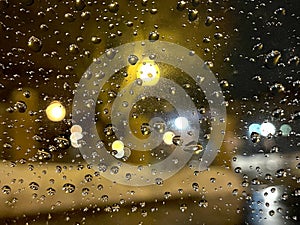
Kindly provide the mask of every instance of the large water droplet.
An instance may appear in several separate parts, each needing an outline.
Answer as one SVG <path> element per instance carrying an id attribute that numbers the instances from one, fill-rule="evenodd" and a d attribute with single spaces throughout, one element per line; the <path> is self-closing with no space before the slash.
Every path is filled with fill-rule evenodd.
<path id="1" fill-rule="evenodd" d="M 28 47 L 32 50 L 36 52 L 39 52 L 41 50 L 42 46 L 42 41 L 38 38 L 34 36 L 31 36 L 28 41 Z"/>
<path id="2" fill-rule="evenodd" d="M 85 1 L 83 0 L 76 0 L 75 5 L 75 9 L 79 11 L 83 10 L 86 6 Z"/>
<path id="3" fill-rule="evenodd" d="M 111 13 L 115 13 L 118 12 L 119 8 L 119 6 L 118 2 L 112 2 L 114 3 L 110 3 L 108 6 L 108 8 Z"/>
<path id="4" fill-rule="evenodd" d="M 188 15 L 189 21 L 195 21 L 198 17 L 198 10 L 194 9 L 193 10 L 189 10 Z"/>
<path id="5" fill-rule="evenodd" d="M 150 32 L 149 35 L 149 40 L 151 41 L 155 41 L 159 39 L 159 33 L 155 31 L 154 32 Z"/>
<path id="6" fill-rule="evenodd" d="M 24 113 L 26 111 L 27 107 L 26 103 L 22 101 L 17 101 L 15 104 L 14 108 L 17 109 L 20 113 Z"/>
<path id="7" fill-rule="evenodd" d="M 130 55 L 128 58 L 128 62 L 132 65 L 134 65 L 138 62 L 139 58 L 135 55 Z"/>
<path id="8" fill-rule="evenodd" d="M 39 185 L 35 182 L 31 182 L 29 185 L 29 188 L 33 190 L 38 190 L 39 189 Z"/>
<path id="9" fill-rule="evenodd" d="M 6 185 L 2 187 L 2 193 L 6 194 L 10 194 L 11 193 L 11 189 L 10 186 Z"/>
<path id="10" fill-rule="evenodd" d="M 270 69 L 272 69 L 272 68 L 276 67 L 276 66 L 278 62 L 281 57 L 281 53 L 277 50 L 272 50 L 271 52 L 266 55 L 264 62 L 266 67 Z"/>
<path id="11" fill-rule="evenodd" d="M 73 193 L 75 190 L 75 185 L 74 185 L 70 183 L 67 183 L 63 185 L 62 190 L 66 193 Z"/>

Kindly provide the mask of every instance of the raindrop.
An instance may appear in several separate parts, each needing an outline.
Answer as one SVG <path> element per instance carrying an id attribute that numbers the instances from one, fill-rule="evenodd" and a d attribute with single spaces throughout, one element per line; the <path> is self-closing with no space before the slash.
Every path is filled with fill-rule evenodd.
<path id="1" fill-rule="evenodd" d="M 55 137 L 54 140 L 54 141 L 56 145 L 56 147 L 60 148 L 61 149 L 66 149 L 70 147 L 70 142 L 67 138 L 60 136 L 59 137 Z"/>
<path id="2" fill-rule="evenodd" d="M 126 173 L 125 177 L 127 180 L 131 180 L 132 175 L 130 174 L 132 173 Z"/>
<path id="3" fill-rule="evenodd" d="M 84 1 L 85 0 L 76 0 L 75 5 L 75 9 L 79 11 L 83 10 L 84 9 L 86 5 Z"/>
<path id="4" fill-rule="evenodd" d="M 192 187 L 194 190 L 194 191 L 198 191 L 199 189 L 199 184 L 198 183 L 194 183 L 193 182 Z"/>
<path id="5" fill-rule="evenodd" d="M 11 193 L 11 189 L 10 186 L 6 185 L 2 187 L 2 193 L 5 194 L 10 194 Z"/>
<path id="6" fill-rule="evenodd" d="M 111 49 L 107 49 L 105 52 L 106 57 L 109 59 L 113 59 L 116 54 L 116 51 L 114 49 L 110 48 Z"/>
<path id="7" fill-rule="evenodd" d="M 284 116 L 284 110 L 280 108 L 275 109 L 272 113 L 272 116 L 276 118 L 278 118 L 282 116 Z"/>
<path id="8" fill-rule="evenodd" d="M 24 90 L 23 95 L 25 98 L 30 98 L 31 94 L 30 91 L 25 91 Z"/>
<path id="9" fill-rule="evenodd" d="M 183 202 L 180 206 L 180 210 L 181 212 L 185 212 L 188 208 L 186 204 L 184 203 Z"/>
<path id="10" fill-rule="evenodd" d="M 164 198 L 167 199 L 169 199 L 171 197 L 171 193 L 169 192 L 165 192 L 164 194 Z"/>
<path id="11" fill-rule="evenodd" d="M 270 216 L 272 216 L 276 213 L 275 212 L 274 210 L 270 210 L 269 213 Z"/>
<path id="12" fill-rule="evenodd" d="M 51 196 L 55 195 L 56 191 L 56 190 L 50 187 L 50 189 L 49 187 L 46 191 L 49 196 Z"/>
<path id="13" fill-rule="evenodd" d="M 166 124 L 163 122 L 155 122 L 153 125 L 153 129 L 154 129 L 159 133 L 164 133 L 166 128 Z"/>
<path id="14" fill-rule="evenodd" d="M 218 40 L 223 38 L 223 34 L 219 33 L 215 33 L 214 36 L 215 39 Z"/>
<path id="15" fill-rule="evenodd" d="M 141 133 L 144 135 L 149 135 L 151 132 L 151 128 L 149 124 L 147 123 L 143 123 L 141 126 Z"/>
<path id="16" fill-rule="evenodd" d="M 204 199 L 200 200 L 198 205 L 201 207 L 206 208 L 208 207 L 208 201 Z"/>
<path id="17" fill-rule="evenodd" d="M 163 179 L 161 178 L 156 178 L 155 181 L 156 184 L 159 185 L 163 185 Z"/>
<path id="18" fill-rule="evenodd" d="M 88 195 L 90 190 L 88 189 L 90 188 L 83 188 L 82 191 L 82 196 L 87 196 Z"/>
<path id="19" fill-rule="evenodd" d="M 149 35 L 149 40 L 152 41 L 157 41 L 159 38 L 159 33 L 155 31 L 154 32 L 150 32 Z"/>
<path id="20" fill-rule="evenodd" d="M 183 150 L 189 152 L 195 152 L 193 153 L 198 154 L 203 151 L 203 147 L 200 143 L 190 142 L 192 143 L 188 143 L 186 146 L 185 145 Z"/>
<path id="21" fill-rule="evenodd" d="M 237 167 L 233 170 L 237 173 L 241 173 L 242 171 L 241 167 Z"/>
<path id="22" fill-rule="evenodd" d="M 46 151 L 43 149 L 39 149 L 36 154 L 35 157 L 39 159 L 40 160 L 50 160 L 52 158 L 52 154 L 51 153 Z"/>
<path id="23" fill-rule="evenodd" d="M 189 21 L 195 21 L 198 17 L 198 10 L 194 9 L 193 10 L 189 10 L 188 15 Z"/>
<path id="24" fill-rule="evenodd" d="M 27 107 L 26 103 L 22 101 L 17 101 L 15 104 L 14 108 L 20 112 L 20 113 L 24 113 L 26 111 Z"/>
<path id="25" fill-rule="evenodd" d="M 111 174 L 117 174 L 119 171 L 119 167 L 117 166 L 112 166 L 110 170 Z"/>
<path id="26" fill-rule="evenodd" d="M 172 140 L 173 144 L 179 146 L 181 146 L 183 143 L 183 141 L 179 135 L 175 135 Z"/>
<path id="27" fill-rule="evenodd" d="M 272 68 L 276 67 L 276 66 L 278 62 L 281 57 L 281 53 L 277 50 L 272 50 L 271 52 L 266 55 L 264 62 L 266 67 L 270 69 L 272 69 Z"/>
<path id="28" fill-rule="evenodd" d="M 288 65 L 293 65 L 298 66 L 298 65 L 300 62 L 300 58 L 297 56 L 295 56 L 291 58 L 288 60 Z"/>
<path id="29" fill-rule="evenodd" d="M 31 182 L 29 185 L 29 188 L 33 190 L 38 190 L 39 189 L 39 185 L 35 182 Z"/>
<path id="30" fill-rule="evenodd" d="M 254 45 L 252 49 L 254 51 L 258 51 L 263 49 L 263 44 L 261 43 L 257 43 L 259 44 Z"/>
<path id="31" fill-rule="evenodd" d="M 34 36 L 31 36 L 28 41 L 28 47 L 32 50 L 36 52 L 39 52 L 41 50 L 42 46 L 42 41 L 38 38 Z"/>
<path id="32" fill-rule="evenodd" d="M 209 16 L 207 16 L 205 21 L 205 25 L 208 26 L 210 26 L 213 22 L 213 18 Z"/>
<path id="33" fill-rule="evenodd" d="M 63 185 L 62 190 L 66 193 L 73 193 L 75 190 L 75 185 L 74 185 L 70 183 L 67 183 Z"/>
<path id="34" fill-rule="evenodd" d="M 101 38 L 96 36 L 94 36 L 91 38 L 91 42 L 94 44 L 98 44 L 101 43 Z"/>
<path id="35" fill-rule="evenodd" d="M 251 140 L 253 143 L 257 143 L 260 142 L 261 136 L 260 138 L 260 134 L 256 132 L 252 132 L 250 136 Z"/>
<path id="36" fill-rule="evenodd" d="M 104 132 L 106 136 L 113 136 L 115 133 L 115 129 L 112 124 L 108 124 L 104 129 Z"/>
<path id="37" fill-rule="evenodd" d="M 187 4 L 186 1 L 181 0 L 183 1 L 178 1 L 177 6 L 177 10 L 182 11 L 185 9 Z"/>
<path id="38" fill-rule="evenodd" d="M 64 16 L 68 22 L 72 22 L 75 21 L 75 18 L 73 14 L 71 13 L 66 13 Z"/>
<path id="39" fill-rule="evenodd" d="M 79 52 L 79 47 L 75 44 L 70 44 L 69 47 L 69 52 L 73 54 L 78 54 Z"/>
<path id="40" fill-rule="evenodd" d="M 100 183 L 97 187 L 98 190 L 103 190 L 103 185 L 101 184 Z"/>
<path id="41" fill-rule="evenodd" d="M 86 176 L 85 174 L 84 180 L 87 182 L 91 182 L 93 180 L 93 176 L 91 174 L 87 174 Z"/>
<path id="42" fill-rule="evenodd" d="M 139 58 L 135 55 L 130 55 L 128 58 L 128 62 L 132 65 L 134 65 L 138 62 Z"/>
<path id="43" fill-rule="evenodd" d="M 107 169 L 107 165 L 106 165 L 103 163 L 99 163 L 98 168 L 100 172 L 105 172 Z"/>
<path id="44" fill-rule="evenodd" d="M 114 3 L 110 3 L 108 6 L 108 8 L 111 13 L 115 13 L 118 12 L 119 8 L 119 6 L 118 2 L 112 2 Z"/>

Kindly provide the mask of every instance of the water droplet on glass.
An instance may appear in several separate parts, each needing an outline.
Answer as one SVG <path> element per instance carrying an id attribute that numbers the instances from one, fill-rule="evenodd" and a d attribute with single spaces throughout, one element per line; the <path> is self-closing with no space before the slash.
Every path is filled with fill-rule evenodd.
<path id="1" fill-rule="evenodd" d="M 198 205 L 201 207 L 206 208 L 208 207 L 208 203 L 207 200 L 203 199 L 200 200 Z"/>
<path id="2" fill-rule="evenodd" d="M 193 142 L 192 142 L 188 143 L 188 144 L 184 146 L 183 150 L 185 151 L 192 152 L 195 154 L 198 154 L 203 151 L 203 146 L 199 143 Z"/>
<path id="3" fill-rule="evenodd" d="M 17 101 L 14 106 L 14 108 L 20 112 L 20 113 L 24 113 L 26 111 L 27 107 L 26 103 L 22 101 Z"/>
<path id="4" fill-rule="evenodd" d="M 85 1 L 83 0 L 76 0 L 75 5 L 75 9 L 79 11 L 83 10 L 86 6 Z"/>
<path id="5" fill-rule="evenodd" d="M 153 129 L 157 131 L 159 133 L 164 133 L 166 128 L 166 124 L 162 121 L 160 122 L 155 122 L 153 125 Z"/>
<path id="6" fill-rule="evenodd" d="M 185 9 L 187 4 L 186 1 L 181 0 L 183 1 L 178 1 L 177 6 L 177 10 L 182 11 Z"/>
<path id="7" fill-rule="evenodd" d="M 260 138 L 260 134 L 256 132 L 252 132 L 250 136 L 251 140 L 253 143 L 257 143 L 260 142 L 261 136 Z"/>
<path id="8" fill-rule="evenodd" d="M 24 90 L 23 95 L 25 98 L 30 98 L 31 94 L 30 95 L 30 91 L 25 91 Z"/>
<path id="9" fill-rule="evenodd" d="M 5 194 L 10 194 L 11 193 L 11 189 L 10 186 L 6 185 L 2 187 L 2 193 Z"/>
<path id="10" fill-rule="evenodd" d="M 61 149 L 66 149 L 70 147 L 70 142 L 67 138 L 60 136 L 59 137 L 55 137 L 54 140 L 54 141 L 56 145 L 56 147 L 60 148 Z"/>
<path id="11" fill-rule="evenodd" d="M 118 12 L 119 8 L 119 6 L 118 2 L 112 2 L 114 3 L 110 3 L 108 6 L 108 8 L 111 13 L 115 13 Z"/>
<path id="12" fill-rule="evenodd" d="M 93 176 L 91 174 L 87 174 L 86 176 L 85 174 L 84 180 L 87 182 L 91 182 L 93 180 Z"/>
<path id="13" fill-rule="evenodd" d="M 190 10 L 189 9 L 188 15 L 189 21 L 195 21 L 198 17 L 198 10 L 194 9 Z"/>
<path id="14" fill-rule="evenodd" d="M 211 16 L 207 16 L 205 21 L 205 25 L 208 26 L 210 26 L 213 22 L 213 18 Z"/>
<path id="15" fill-rule="evenodd" d="M 116 51 L 114 49 L 110 48 L 111 49 L 107 49 L 105 52 L 106 57 L 109 59 L 113 59 L 116 54 Z"/>
<path id="16" fill-rule="evenodd" d="M 139 58 L 135 55 L 130 55 L 128 58 L 128 62 L 132 65 L 134 65 L 138 62 Z"/>
<path id="17" fill-rule="evenodd" d="M 151 41 L 155 41 L 159 39 L 159 33 L 155 31 L 154 32 L 150 32 L 149 36 L 149 40 Z"/>
<path id="18" fill-rule="evenodd" d="M 115 129 L 112 124 L 108 124 L 104 129 L 104 132 L 106 136 L 113 136 L 115 133 Z"/>
<path id="19" fill-rule="evenodd" d="M 49 196 L 51 196 L 55 195 L 56 191 L 56 190 L 50 187 L 50 189 L 49 187 L 46 191 Z"/>
<path id="20" fill-rule="evenodd" d="M 281 57 L 281 53 L 277 50 L 273 50 L 265 56 L 265 58 L 264 62 L 266 67 L 270 69 L 275 68 L 278 62 Z"/>
<path id="21" fill-rule="evenodd" d="M 68 50 L 69 48 L 69 52 L 73 54 L 78 54 L 79 52 L 79 47 L 75 44 L 70 44 Z"/>
<path id="22" fill-rule="evenodd" d="M 179 135 L 175 135 L 172 140 L 173 144 L 179 146 L 181 146 L 183 143 L 183 141 Z"/>
<path id="23" fill-rule="evenodd" d="M 119 171 L 119 167 L 117 166 L 112 166 L 110 170 L 111 174 L 117 174 Z"/>
<path id="24" fill-rule="evenodd" d="M 90 188 L 83 188 L 82 191 L 82 196 L 87 196 L 88 195 L 90 190 L 88 189 Z"/>
<path id="25" fill-rule="evenodd" d="M 40 160 L 50 160 L 52 158 L 52 154 L 43 149 L 39 149 L 36 154 L 35 157 L 39 159 Z"/>
<path id="26" fill-rule="evenodd" d="M 35 182 L 31 182 L 29 185 L 29 188 L 33 190 L 38 190 L 39 189 L 39 185 Z"/>
<path id="27" fill-rule="evenodd" d="M 96 36 L 94 36 L 91 38 L 91 42 L 94 44 L 98 44 L 101 43 L 101 38 Z"/>
<path id="28" fill-rule="evenodd" d="M 163 179 L 161 178 L 157 178 L 156 177 L 155 182 L 157 185 L 162 185 L 163 183 Z"/>
<path id="29" fill-rule="evenodd" d="M 98 190 L 103 190 L 103 185 L 101 184 L 100 183 L 97 187 Z"/>
<path id="30" fill-rule="evenodd" d="M 180 210 L 181 212 L 185 212 L 188 208 L 186 204 L 184 203 L 183 202 L 180 206 Z"/>
<path id="31" fill-rule="evenodd" d="M 144 135 L 149 135 L 151 132 L 151 128 L 149 124 L 147 123 L 143 123 L 141 126 L 141 133 Z"/>
<path id="32" fill-rule="evenodd" d="M 28 47 L 32 50 L 36 52 L 39 52 L 41 50 L 42 46 L 42 41 L 38 38 L 34 36 L 31 36 L 28 41 Z"/>
<path id="33" fill-rule="evenodd" d="M 199 184 L 198 183 L 194 183 L 193 182 L 192 187 L 194 190 L 194 191 L 198 191 L 199 189 Z"/>
<path id="34" fill-rule="evenodd" d="M 75 185 L 74 185 L 70 183 L 67 183 L 63 185 L 62 190 L 66 193 L 73 193 L 75 190 Z"/>

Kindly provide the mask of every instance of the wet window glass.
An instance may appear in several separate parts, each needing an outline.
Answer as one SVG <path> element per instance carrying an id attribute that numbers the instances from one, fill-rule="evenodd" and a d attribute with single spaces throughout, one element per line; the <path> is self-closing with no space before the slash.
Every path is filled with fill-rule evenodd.
<path id="1" fill-rule="evenodd" d="M 299 224 L 300 180 L 300 105 L 299 101 L 300 7 L 299 0 L 182 0 L 152 0 L 70 0 L 0 0 L 0 219 L 1 224 L 53 225 L 58 224 L 82 225 L 87 224 L 179 224 L 294 225 Z"/>

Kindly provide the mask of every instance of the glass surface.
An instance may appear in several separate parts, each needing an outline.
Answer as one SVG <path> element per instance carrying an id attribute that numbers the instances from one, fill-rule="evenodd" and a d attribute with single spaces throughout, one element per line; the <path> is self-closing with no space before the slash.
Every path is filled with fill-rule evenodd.
<path id="1" fill-rule="evenodd" d="M 151 1 L 147 0 L 99 1 L 78 0 L 74 1 L 58 0 L 0 0 L 0 190 L 0 224 L 77 224 L 209 224 L 254 224 L 299 224 L 300 168 L 299 105 L 300 0 L 221 0 Z"/>

